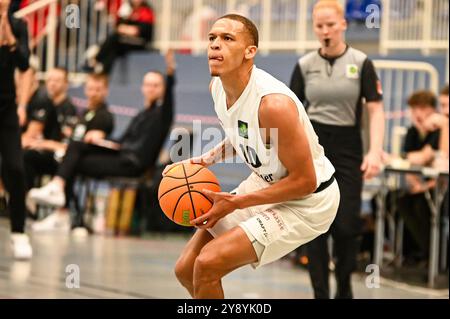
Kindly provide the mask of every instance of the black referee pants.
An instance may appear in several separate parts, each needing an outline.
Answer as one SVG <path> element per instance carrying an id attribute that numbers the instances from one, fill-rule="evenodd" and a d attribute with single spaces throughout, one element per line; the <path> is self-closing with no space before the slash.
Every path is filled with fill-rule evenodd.
<path id="1" fill-rule="evenodd" d="M 320 236 L 306 245 L 309 262 L 308 266 L 315 298 L 320 299 L 330 299 L 329 282 L 329 263 L 330 259 L 327 242 L 327 238 L 331 235 L 333 239 L 333 252 L 336 260 L 335 273 L 337 288 L 335 298 L 353 298 L 351 283 L 351 275 L 356 267 L 356 259 L 359 248 L 359 239 L 362 229 L 362 221 L 360 217 L 362 182 L 362 173 L 360 169 L 362 161 L 362 141 L 360 131 L 357 127 L 342 127 L 312 123 L 319 138 L 319 142 L 324 148 L 327 157 L 335 167 L 335 177 L 340 187 L 340 203 L 336 217 L 328 232 Z"/>
<path id="2" fill-rule="evenodd" d="M 17 112 L 17 107 L 14 102 L 4 101 L 0 101 L 0 155 L 2 159 L 2 177 L 6 188 L 10 196 L 10 200 L 9 204 L 10 210 L 11 232 L 24 233 L 25 215 L 25 178 L 23 160 L 23 156 L 21 148 L 21 132 L 19 126 Z"/>

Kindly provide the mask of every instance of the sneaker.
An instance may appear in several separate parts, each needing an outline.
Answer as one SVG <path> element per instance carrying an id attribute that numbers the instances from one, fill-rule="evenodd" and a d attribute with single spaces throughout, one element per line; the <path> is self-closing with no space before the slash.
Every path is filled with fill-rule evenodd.
<path id="1" fill-rule="evenodd" d="M 58 207 L 63 207 L 65 203 L 65 197 L 64 190 L 54 183 L 51 182 L 46 185 L 40 188 L 34 188 L 29 191 L 27 195 L 27 205 L 36 204 L 46 205 Z"/>
<path id="2" fill-rule="evenodd" d="M 26 234 L 22 233 L 12 233 L 11 236 L 11 246 L 14 258 L 20 260 L 29 260 L 32 256 L 32 248 L 30 243 L 29 238 Z"/>
<path id="3" fill-rule="evenodd" d="M 64 212 L 56 212 L 49 215 L 42 220 L 34 223 L 31 227 L 32 230 L 36 232 L 54 231 L 58 231 L 69 232 L 70 228 L 70 217 L 68 213 Z"/>
<path id="4" fill-rule="evenodd" d="M 87 229 L 84 227 L 74 227 L 76 228 L 72 229 L 72 236 L 80 239 L 88 237 L 89 233 Z"/>

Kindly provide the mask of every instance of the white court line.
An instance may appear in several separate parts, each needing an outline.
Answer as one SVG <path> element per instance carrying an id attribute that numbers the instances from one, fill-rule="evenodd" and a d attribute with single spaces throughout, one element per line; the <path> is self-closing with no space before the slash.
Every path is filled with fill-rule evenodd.
<path id="1" fill-rule="evenodd" d="M 447 289 L 435 289 L 415 286 L 408 284 L 399 282 L 384 278 L 380 278 L 380 283 L 383 285 L 394 288 L 416 293 L 434 297 L 449 297 L 449 290 Z"/>

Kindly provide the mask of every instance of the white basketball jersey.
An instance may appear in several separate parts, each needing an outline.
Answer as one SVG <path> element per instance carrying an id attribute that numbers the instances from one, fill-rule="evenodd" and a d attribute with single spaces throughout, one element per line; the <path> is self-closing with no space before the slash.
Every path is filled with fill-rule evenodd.
<path id="1" fill-rule="evenodd" d="M 226 135 L 229 139 L 237 153 L 253 172 L 269 183 L 274 183 L 287 176 L 287 170 L 278 158 L 276 145 L 266 145 L 261 136 L 259 128 L 259 107 L 264 96 L 270 94 L 283 94 L 288 96 L 296 103 L 299 114 L 299 119 L 302 123 L 308 139 L 317 178 L 317 186 L 330 179 L 335 169 L 325 156 L 323 148 L 320 144 L 302 104 L 294 93 L 283 83 L 264 71 L 253 66 L 249 82 L 241 95 L 231 108 L 227 109 L 225 92 L 219 77 L 214 78 L 211 88 L 211 91 L 215 106 L 215 110 Z M 276 133 L 270 131 L 271 141 L 276 143 Z"/>

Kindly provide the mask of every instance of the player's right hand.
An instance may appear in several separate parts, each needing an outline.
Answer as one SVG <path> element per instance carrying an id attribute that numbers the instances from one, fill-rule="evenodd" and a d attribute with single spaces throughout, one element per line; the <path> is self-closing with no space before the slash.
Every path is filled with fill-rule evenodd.
<path id="1" fill-rule="evenodd" d="M 207 163 L 204 162 L 201 156 L 197 156 L 199 157 L 195 157 L 182 161 L 167 165 L 163 171 L 161 176 L 165 176 L 167 173 L 169 171 L 174 167 L 183 163 L 193 164 L 197 164 L 205 166 L 207 166 Z"/>

